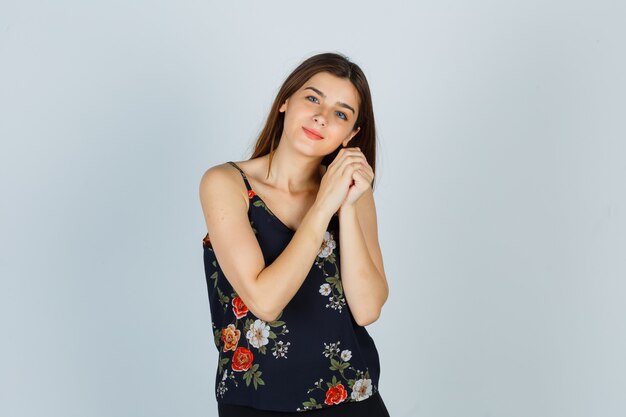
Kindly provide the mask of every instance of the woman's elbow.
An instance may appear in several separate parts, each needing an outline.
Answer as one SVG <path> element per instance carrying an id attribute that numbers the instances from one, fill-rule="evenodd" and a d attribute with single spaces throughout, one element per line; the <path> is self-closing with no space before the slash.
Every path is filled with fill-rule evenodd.
<path id="1" fill-rule="evenodd" d="M 381 311 L 380 309 L 373 311 L 373 314 L 371 311 L 370 314 L 366 315 L 361 315 L 355 318 L 356 323 L 360 326 L 363 327 L 367 326 L 373 323 L 379 319 Z"/>

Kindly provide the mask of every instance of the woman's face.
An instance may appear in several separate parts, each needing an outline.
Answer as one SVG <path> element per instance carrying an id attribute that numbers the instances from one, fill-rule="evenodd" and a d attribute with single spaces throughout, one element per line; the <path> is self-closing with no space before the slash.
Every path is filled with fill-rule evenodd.
<path id="1" fill-rule="evenodd" d="M 360 128 L 352 129 L 358 116 L 359 108 L 359 98 L 357 90 L 348 79 L 338 77 L 327 72 L 321 72 L 314 75 L 280 107 L 279 111 L 285 113 L 283 137 L 293 144 L 307 153 L 322 156 L 330 154 L 340 146 L 348 143 L 358 132 Z M 321 134 L 321 139 L 314 134 Z"/>

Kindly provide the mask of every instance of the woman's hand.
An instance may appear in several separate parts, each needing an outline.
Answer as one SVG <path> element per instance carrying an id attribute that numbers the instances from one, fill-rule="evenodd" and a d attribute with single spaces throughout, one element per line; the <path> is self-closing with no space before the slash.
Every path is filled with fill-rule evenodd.
<path id="1" fill-rule="evenodd" d="M 360 165 L 353 171 L 352 176 L 353 181 L 349 188 L 348 193 L 344 201 L 340 207 L 339 210 L 344 206 L 350 205 L 354 205 L 359 198 L 367 191 L 371 188 L 371 184 L 374 178 L 374 173 L 365 156 L 358 147 L 356 148 L 349 148 L 353 154 L 360 158 L 359 163 Z"/>
<path id="2" fill-rule="evenodd" d="M 336 157 L 328 167 L 321 181 L 316 201 L 322 208 L 330 213 L 336 213 L 343 205 L 354 205 L 357 200 L 371 187 L 371 182 L 373 178 L 373 172 L 364 155 L 358 148 L 342 148 L 338 153 Z"/>

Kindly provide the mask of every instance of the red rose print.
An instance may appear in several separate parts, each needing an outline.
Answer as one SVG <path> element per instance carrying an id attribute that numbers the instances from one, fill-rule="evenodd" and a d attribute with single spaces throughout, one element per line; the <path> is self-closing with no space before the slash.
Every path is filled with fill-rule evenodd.
<path id="1" fill-rule="evenodd" d="M 256 193 L 252 190 L 248 190 L 248 195 L 249 199 L 252 199 L 255 194 Z"/>
<path id="2" fill-rule="evenodd" d="M 345 400 L 347 396 L 347 392 L 342 384 L 338 384 L 337 386 L 329 388 L 326 393 L 325 403 L 328 405 L 338 404 Z"/>
<path id="3" fill-rule="evenodd" d="M 251 367 L 254 355 L 250 350 L 244 347 L 238 347 L 233 354 L 232 363 L 232 371 L 246 371 Z"/>
<path id="4" fill-rule="evenodd" d="M 234 315 L 239 319 L 243 317 L 248 313 L 248 309 L 244 302 L 243 301 L 239 296 L 236 296 L 232 301 Z"/>

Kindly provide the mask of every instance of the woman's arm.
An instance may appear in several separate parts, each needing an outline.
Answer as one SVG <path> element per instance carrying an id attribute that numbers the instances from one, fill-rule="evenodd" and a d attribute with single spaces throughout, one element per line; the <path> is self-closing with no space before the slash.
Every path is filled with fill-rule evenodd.
<path id="1" fill-rule="evenodd" d="M 316 204 L 308 211 L 288 245 L 272 264 L 266 267 L 264 261 L 262 251 L 250 224 L 247 214 L 248 206 L 247 193 L 243 193 L 240 174 L 225 163 L 211 168 L 205 172 L 200 183 L 200 197 L 211 244 L 222 271 L 244 303 L 256 317 L 269 322 L 274 321 L 302 285 L 308 274 L 319 252 L 324 236 L 333 213 L 329 213 Z"/>
<path id="2" fill-rule="evenodd" d="M 378 240 L 376 213 L 373 195 L 373 191 L 369 189 L 358 199 L 354 205 L 343 205 L 339 212 L 340 231 L 339 236 L 341 277 L 346 300 L 357 323 L 361 326 L 366 326 L 377 320 L 380 315 L 382 307 L 387 299 L 389 290 L 383 264 L 382 256 Z"/>

